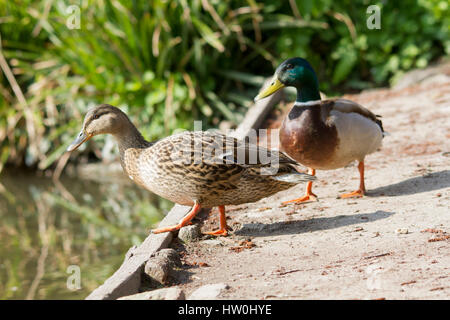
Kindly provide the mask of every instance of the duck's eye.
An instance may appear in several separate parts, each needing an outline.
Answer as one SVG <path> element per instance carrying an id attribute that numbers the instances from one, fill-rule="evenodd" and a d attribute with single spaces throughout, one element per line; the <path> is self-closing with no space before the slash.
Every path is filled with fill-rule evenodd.
<path id="1" fill-rule="evenodd" d="M 95 114 L 93 117 L 94 120 L 98 119 L 100 116 L 101 115 Z"/>
<path id="2" fill-rule="evenodd" d="M 293 65 L 291 64 L 287 64 L 285 67 L 286 70 L 294 68 L 293 67 Z"/>

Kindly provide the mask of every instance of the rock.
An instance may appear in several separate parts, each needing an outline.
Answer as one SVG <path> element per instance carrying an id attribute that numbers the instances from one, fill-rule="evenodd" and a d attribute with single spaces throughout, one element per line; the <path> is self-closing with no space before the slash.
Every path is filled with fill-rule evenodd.
<path id="1" fill-rule="evenodd" d="M 409 232 L 407 228 L 399 228 L 395 230 L 395 233 L 398 234 L 408 234 Z"/>
<path id="2" fill-rule="evenodd" d="M 196 225 L 190 225 L 188 226 L 183 227 L 179 230 L 178 237 L 179 239 L 184 242 L 189 242 L 197 239 L 201 237 L 200 228 Z"/>
<path id="3" fill-rule="evenodd" d="M 175 250 L 170 248 L 158 250 L 146 263 L 144 269 L 145 274 L 150 278 L 150 286 L 155 287 L 165 283 L 169 275 L 172 271 L 174 267 L 178 267 L 181 266 L 181 261 L 179 255 Z"/>
<path id="4" fill-rule="evenodd" d="M 155 257 L 160 257 L 158 258 L 166 259 L 168 264 L 172 268 L 181 266 L 181 262 L 180 257 L 177 251 L 173 249 L 169 248 L 165 249 L 162 249 L 159 251 L 155 253 Z"/>
<path id="5" fill-rule="evenodd" d="M 171 287 L 169 288 L 164 288 L 140 293 L 119 298 L 118 300 L 184 300 L 185 296 L 184 292 L 178 287 Z"/>
<path id="6" fill-rule="evenodd" d="M 152 286 L 157 286 L 161 284 L 164 284 L 171 270 L 170 263 L 168 259 L 164 257 L 160 256 L 154 256 L 147 261 L 145 265 L 144 271 L 149 277 L 151 281 Z"/>
<path id="7" fill-rule="evenodd" d="M 213 284 L 205 285 L 195 290 L 188 298 L 188 300 L 202 300 L 217 299 L 222 292 L 230 288 L 229 287 L 228 285 L 224 283 L 216 283 L 218 284 Z"/>
<path id="8" fill-rule="evenodd" d="M 130 295 L 138 292 L 142 282 L 143 270 L 147 261 L 157 252 L 163 248 L 167 248 L 172 240 L 172 232 L 156 234 L 151 233 L 138 247 L 131 250 L 124 262 L 117 271 L 100 286 L 93 291 L 85 300 L 112 300 L 124 296 Z M 192 208 L 188 206 L 175 205 L 160 223 L 159 226 L 162 227 L 177 224 Z"/>

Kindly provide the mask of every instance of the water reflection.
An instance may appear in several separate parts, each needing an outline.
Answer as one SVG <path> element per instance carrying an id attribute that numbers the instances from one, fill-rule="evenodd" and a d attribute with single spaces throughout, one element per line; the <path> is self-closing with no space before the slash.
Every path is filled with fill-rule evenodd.
<path id="1" fill-rule="evenodd" d="M 85 297 L 112 274 L 122 262 L 126 252 L 131 245 L 140 243 L 153 225 L 162 219 L 164 213 L 170 209 L 172 204 L 132 184 L 119 182 L 100 183 L 92 181 L 62 177 L 59 183 L 54 183 L 51 179 L 16 171 L 4 170 L 0 177 L 0 299 L 80 299 Z M 70 265 L 80 266 L 81 289 L 73 291 L 67 288 L 67 282 L 71 274 L 66 271 Z"/>

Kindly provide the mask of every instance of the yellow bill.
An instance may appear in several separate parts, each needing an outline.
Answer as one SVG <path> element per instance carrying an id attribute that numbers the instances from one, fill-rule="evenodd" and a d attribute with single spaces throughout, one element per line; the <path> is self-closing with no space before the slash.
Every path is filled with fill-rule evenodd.
<path id="1" fill-rule="evenodd" d="M 278 80 L 277 76 L 274 76 L 269 86 L 263 89 L 254 99 L 254 101 L 257 101 L 262 99 L 271 95 L 282 88 L 286 86 Z"/>

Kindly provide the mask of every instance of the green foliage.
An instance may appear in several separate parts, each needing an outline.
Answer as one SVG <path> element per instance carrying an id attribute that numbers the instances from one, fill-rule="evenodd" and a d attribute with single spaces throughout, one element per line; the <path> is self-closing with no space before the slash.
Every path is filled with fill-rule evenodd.
<path id="1" fill-rule="evenodd" d="M 238 125 L 262 82 L 261 76 L 268 76 L 282 60 L 294 56 L 306 57 L 318 71 L 322 90 L 326 92 L 384 85 L 410 68 L 421 67 L 450 51 L 448 32 L 449 25 L 448 2 L 436 0 L 383 1 L 374 4 L 366 0 L 274 1 L 238 0 L 230 1 L 208 0 L 97 1 L 87 0 L 76 2 L 80 7 L 80 29 L 68 29 L 67 22 L 73 21 L 74 12 L 69 10 L 72 1 L 0 0 L 0 29 L 2 53 L 6 60 L 0 80 L 0 163 L 11 162 L 19 164 L 24 160 L 27 165 L 37 164 L 39 169 L 45 169 L 58 160 L 80 127 L 87 108 L 98 103 L 108 103 L 124 108 L 149 140 L 169 135 L 177 128 L 192 129 L 194 120 L 202 120 L 205 128 L 217 126 L 224 119 Z M 381 30 L 370 30 L 366 28 L 367 6 L 377 4 L 381 7 Z M 10 68 L 18 87 L 7 78 L 5 68 Z M 87 150 L 96 149 L 96 143 L 105 139 L 96 139 Z"/>
<path id="2" fill-rule="evenodd" d="M 296 1 L 304 19 L 317 19 L 325 22 L 330 26 L 325 30 L 306 29 L 304 33 L 293 30 L 283 30 L 276 48 L 282 59 L 294 56 L 306 57 L 318 70 L 322 90 L 326 91 L 338 88 L 355 89 L 362 89 L 374 86 L 386 85 L 393 82 L 407 70 L 426 67 L 430 62 L 443 55 L 450 53 L 450 42 L 449 37 L 450 15 L 448 1 L 439 0 L 375 1 L 362 0 L 354 1 L 334 1 L 330 0 L 306 1 Z M 368 5 L 378 5 L 380 9 L 380 29 L 368 29 L 367 20 L 374 12 L 367 13 Z"/>

